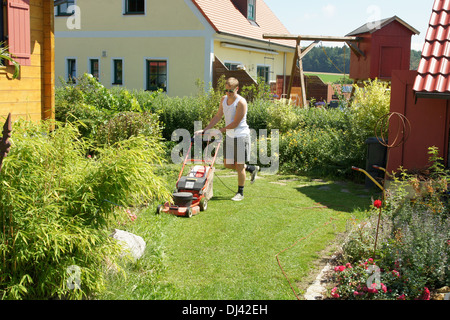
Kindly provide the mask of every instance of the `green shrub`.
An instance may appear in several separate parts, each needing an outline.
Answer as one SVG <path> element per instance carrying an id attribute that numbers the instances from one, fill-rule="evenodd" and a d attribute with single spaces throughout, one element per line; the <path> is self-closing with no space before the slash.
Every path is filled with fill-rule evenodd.
<path id="1" fill-rule="evenodd" d="M 380 118 L 388 114 L 390 110 L 390 94 L 389 83 L 374 79 L 376 80 L 369 80 L 364 83 L 364 87 L 355 86 L 355 91 L 351 110 L 353 114 L 352 119 L 352 124 L 358 131 L 361 140 L 365 140 L 370 137 L 375 136 L 382 136 L 387 137 L 387 125 L 384 132 L 375 132 L 375 129 Z"/>
<path id="2" fill-rule="evenodd" d="M 147 112 L 118 112 L 107 122 L 98 126 L 97 133 L 95 137 L 95 142 L 100 145 L 109 144 L 113 144 L 119 141 L 126 140 L 134 136 L 142 135 L 149 139 L 161 139 L 162 133 L 161 134 L 162 129 L 160 126 L 159 117 L 155 114 Z"/>
<path id="3" fill-rule="evenodd" d="M 289 131 L 298 129 L 299 127 L 303 127 L 302 118 L 299 108 L 284 101 L 278 101 L 270 104 L 267 110 L 267 127 L 270 129 L 279 129 L 282 134 L 289 132 Z"/>
<path id="4" fill-rule="evenodd" d="M 116 203 L 125 206 L 141 204 L 157 199 L 167 199 L 169 192 L 163 180 L 155 175 L 155 165 L 161 161 L 159 154 L 161 147 L 156 141 L 147 140 L 140 136 L 97 150 L 95 158 L 87 157 L 87 153 L 92 147 L 87 140 L 80 140 L 78 130 L 72 125 L 57 124 L 57 129 L 53 130 L 53 123 L 45 122 L 38 124 L 22 121 L 13 124 L 11 153 L 5 159 L 0 179 L 0 255 L 3 264 L 0 273 L 0 295 L 2 299 L 41 299 L 56 298 L 75 299 L 84 298 L 103 290 L 104 284 L 105 258 L 114 264 L 118 251 L 117 245 L 109 238 L 110 224 L 117 218 Z M 71 290 L 69 284 L 72 274 L 67 271 L 70 266 L 80 267 L 80 290 Z"/>
<path id="5" fill-rule="evenodd" d="M 327 177 L 343 177 L 357 180 L 360 178 L 351 170 L 352 166 L 360 166 L 364 164 L 365 154 L 365 144 L 355 137 L 354 130 L 350 124 L 351 115 L 347 110 L 331 109 L 307 108 L 305 109 L 291 110 L 290 112 L 297 114 L 297 120 L 293 121 L 298 125 L 288 125 L 284 126 L 286 131 L 281 135 L 280 144 L 280 163 L 284 171 Z M 286 119 L 294 119 L 293 115 L 286 115 L 286 117 L 280 117 L 281 120 Z"/>
<path id="6" fill-rule="evenodd" d="M 97 133 L 97 127 L 108 120 L 112 113 L 99 109 L 94 106 L 81 103 L 70 103 L 64 100 L 60 100 L 55 110 L 55 120 L 64 123 L 69 122 L 76 125 L 82 137 L 89 138 L 89 139 L 95 137 Z"/>
<path id="7" fill-rule="evenodd" d="M 271 117 L 268 111 L 272 107 L 273 103 L 272 101 L 258 99 L 248 103 L 247 122 L 250 128 L 257 131 L 263 129 L 267 129 L 269 133 L 271 128 L 268 124 Z M 277 127 L 273 129 L 278 129 Z"/>

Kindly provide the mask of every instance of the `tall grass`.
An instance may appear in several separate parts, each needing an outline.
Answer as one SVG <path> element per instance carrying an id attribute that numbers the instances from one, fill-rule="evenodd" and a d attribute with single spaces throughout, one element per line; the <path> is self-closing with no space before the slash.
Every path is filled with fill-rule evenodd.
<path id="1" fill-rule="evenodd" d="M 117 264 L 118 248 L 109 236 L 112 227 L 122 213 L 115 210 L 117 204 L 125 206 L 146 204 L 156 199 L 167 199 L 169 193 L 164 181 L 155 174 L 155 165 L 161 161 L 158 151 L 162 149 L 158 141 L 145 139 L 140 136 L 98 149 L 94 158 L 87 153 L 93 146 L 86 140 L 80 139 L 78 129 L 69 123 L 64 125 L 57 124 L 57 130 L 52 130 L 54 124 L 50 122 L 34 123 L 20 121 L 13 124 L 11 151 L 5 161 L 0 177 L 0 258 L 2 262 L 0 273 L 0 298 L 5 299 L 46 299 L 51 298 L 80 299 L 103 290 L 106 258 L 113 264 Z M 79 268 L 80 289 L 71 290 L 70 265 Z"/>

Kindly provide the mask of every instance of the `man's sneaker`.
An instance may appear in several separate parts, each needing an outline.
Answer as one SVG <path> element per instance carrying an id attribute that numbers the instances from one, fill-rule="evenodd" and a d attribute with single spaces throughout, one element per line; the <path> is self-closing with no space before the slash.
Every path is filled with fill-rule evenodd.
<path id="1" fill-rule="evenodd" d="M 236 201 L 240 201 L 244 199 L 244 196 L 240 193 L 236 193 L 236 195 L 230 200 Z"/>
<path id="2" fill-rule="evenodd" d="M 259 166 L 255 166 L 255 170 L 251 173 L 251 184 L 253 184 L 256 179 L 257 173 L 259 170 L 260 172 L 260 168 Z"/>

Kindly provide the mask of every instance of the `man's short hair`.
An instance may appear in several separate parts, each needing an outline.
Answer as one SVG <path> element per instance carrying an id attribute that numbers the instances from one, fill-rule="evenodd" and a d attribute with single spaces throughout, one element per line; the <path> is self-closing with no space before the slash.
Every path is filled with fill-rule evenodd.
<path id="1" fill-rule="evenodd" d="M 227 85 L 232 86 L 230 87 L 235 88 L 239 86 L 239 82 L 236 78 L 232 77 L 231 77 L 227 79 L 226 84 Z"/>

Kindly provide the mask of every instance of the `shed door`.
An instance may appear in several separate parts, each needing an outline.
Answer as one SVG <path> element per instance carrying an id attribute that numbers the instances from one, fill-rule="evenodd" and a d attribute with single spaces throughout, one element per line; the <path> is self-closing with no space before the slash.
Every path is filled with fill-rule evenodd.
<path id="1" fill-rule="evenodd" d="M 381 47 L 380 62 L 380 78 L 391 78 L 392 72 L 394 70 L 401 70 L 402 56 L 402 47 Z"/>

